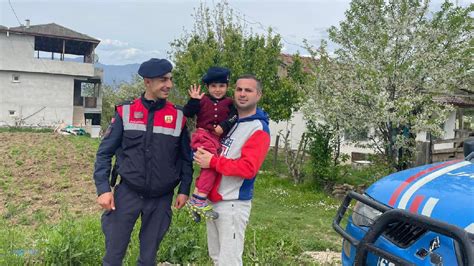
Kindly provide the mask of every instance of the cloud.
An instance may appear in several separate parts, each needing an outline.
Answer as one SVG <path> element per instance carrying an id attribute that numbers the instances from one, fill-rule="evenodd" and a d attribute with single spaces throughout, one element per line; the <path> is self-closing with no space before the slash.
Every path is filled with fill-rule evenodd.
<path id="1" fill-rule="evenodd" d="M 125 59 L 129 59 L 133 58 L 142 53 L 143 53 L 143 51 L 139 49 L 135 48 L 126 48 L 128 49 L 120 50 L 119 52 L 123 57 Z"/>
<path id="2" fill-rule="evenodd" d="M 113 50 L 127 47 L 130 45 L 126 42 L 120 41 L 121 40 L 105 39 L 101 39 L 101 41 L 98 47 L 99 48 L 103 50 Z"/>
<path id="3" fill-rule="evenodd" d="M 149 59 L 153 57 L 163 57 L 164 54 L 158 50 L 144 50 L 139 48 L 131 47 L 126 47 L 118 49 L 110 50 L 102 50 L 98 46 L 97 53 L 99 56 L 99 61 L 104 64 L 122 65 L 125 64 L 140 63 Z"/>
<path id="4" fill-rule="evenodd" d="M 111 39 L 101 39 L 101 41 L 97 48 L 96 52 L 99 56 L 99 61 L 104 64 L 108 64 L 119 65 L 125 64 L 140 63 L 149 59 L 153 57 L 163 57 L 164 53 L 159 50 L 147 50 L 136 47 L 134 47 L 129 43 L 124 41 Z"/>

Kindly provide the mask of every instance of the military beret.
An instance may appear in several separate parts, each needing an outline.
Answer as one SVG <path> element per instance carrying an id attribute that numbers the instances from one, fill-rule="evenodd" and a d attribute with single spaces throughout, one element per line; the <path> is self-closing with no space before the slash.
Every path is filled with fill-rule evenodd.
<path id="1" fill-rule="evenodd" d="M 172 71 L 173 66 L 172 65 L 168 60 L 164 59 L 151 58 L 150 60 L 143 62 L 140 66 L 138 70 L 138 73 L 141 77 L 146 78 L 154 78 L 163 76 L 168 73 Z"/>
<path id="2" fill-rule="evenodd" d="M 222 67 L 210 67 L 207 72 L 202 78 L 202 80 L 205 84 L 218 83 L 229 83 L 230 75 L 230 70 L 226 68 Z"/>

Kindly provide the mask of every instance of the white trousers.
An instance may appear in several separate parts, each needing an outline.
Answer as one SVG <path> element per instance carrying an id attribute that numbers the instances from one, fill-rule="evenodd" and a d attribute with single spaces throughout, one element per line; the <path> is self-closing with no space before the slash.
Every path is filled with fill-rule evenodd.
<path id="1" fill-rule="evenodd" d="M 251 201 L 249 200 L 244 201 L 240 200 L 233 200 L 231 201 L 221 201 L 215 204 L 214 205 L 214 210 L 219 213 L 219 218 L 213 221 L 207 221 L 207 232 L 208 248 L 209 254 L 215 265 L 228 266 L 237 266 L 242 265 L 242 257 L 244 246 L 245 231 L 249 219 L 251 208 Z"/>

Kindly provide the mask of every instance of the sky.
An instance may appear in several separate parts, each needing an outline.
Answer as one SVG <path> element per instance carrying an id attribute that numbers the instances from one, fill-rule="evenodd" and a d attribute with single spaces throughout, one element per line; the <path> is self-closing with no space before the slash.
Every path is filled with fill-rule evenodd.
<path id="1" fill-rule="evenodd" d="M 219 0 L 141 0 L 135 1 L 109 0 L 0 0 L 0 26 L 15 27 L 25 23 L 25 19 L 30 19 L 31 25 L 55 23 L 79 32 L 101 40 L 96 52 L 99 56 L 99 62 L 111 65 L 120 65 L 134 63 L 140 63 L 152 57 L 163 58 L 169 58 L 170 42 L 183 36 L 186 30 L 191 31 L 194 25 L 193 14 L 202 1 L 210 8 Z M 228 0 L 229 4 L 237 16 L 244 18 L 255 33 L 263 33 L 264 29 L 271 27 L 283 37 L 283 53 L 293 54 L 298 51 L 302 54 L 307 53 L 303 48 L 303 39 L 307 39 L 312 45 L 319 46 L 321 40 L 328 38 L 327 29 L 331 26 L 337 26 L 344 18 L 344 12 L 349 8 L 350 0 L 297 0 L 293 1 L 271 0 Z M 467 5 L 472 0 L 457 0 L 460 5 Z M 442 0 L 434 0 L 435 5 Z M 329 50 L 334 47 L 330 44 Z"/>

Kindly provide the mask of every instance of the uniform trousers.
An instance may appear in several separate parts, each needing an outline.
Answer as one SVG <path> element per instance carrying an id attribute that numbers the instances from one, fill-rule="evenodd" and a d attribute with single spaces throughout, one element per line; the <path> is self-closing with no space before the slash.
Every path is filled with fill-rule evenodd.
<path id="1" fill-rule="evenodd" d="M 105 238 L 106 251 L 103 260 L 103 265 L 121 265 L 128 246 L 133 228 L 138 218 L 141 217 L 141 226 L 139 235 L 140 245 L 140 253 L 137 264 L 140 265 L 156 265 L 156 256 L 160 243 L 167 231 L 171 222 L 172 213 L 171 206 L 173 196 L 173 192 L 163 196 L 154 198 L 147 198 L 129 188 L 124 182 L 115 187 L 114 196 L 116 210 L 105 211 L 101 217 L 102 228 Z"/>

